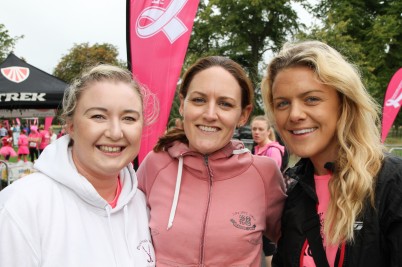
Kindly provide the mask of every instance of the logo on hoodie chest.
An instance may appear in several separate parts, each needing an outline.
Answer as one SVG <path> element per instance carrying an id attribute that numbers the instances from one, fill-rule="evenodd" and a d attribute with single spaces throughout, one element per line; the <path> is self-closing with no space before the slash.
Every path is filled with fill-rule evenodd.
<path id="1" fill-rule="evenodd" d="M 252 215 L 247 212 L 243 211 L 233 212 L 233 216 L 230 220 L 230 221 L 233 225 L 234 226 L 239 229 L 244 230 L 250 231 L 255 230 L 256 226 L 256 221 L 253 215 Z"/>
<path id="2" fill-rule="evenodd" d="M 154 253 L 152 243 L 150 240 L 142 240 L 137 247 L 137 249 L 141 251 L 146 256 L 147 260 L 148 263 L 153 264 L 154 262 Z M 153 266 L 155 265 L 151 265 L 149 266 Z"/>

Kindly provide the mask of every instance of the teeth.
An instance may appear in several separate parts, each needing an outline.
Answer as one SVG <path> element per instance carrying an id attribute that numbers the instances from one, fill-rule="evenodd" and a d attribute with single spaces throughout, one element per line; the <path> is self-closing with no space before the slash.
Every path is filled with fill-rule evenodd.
<path id="1" fill-rule="evenodd" d="M 317 128 L 311 128 L 309 129 L 296 130 L 292 132 L 295 134 L 303 134 L 312 132 Z"/>
<path id="2" fill-rule="evenodd" d="M 121 151 L 121 147 L 113 147 L 103 146 L 99 146 L 99 149 L 102 151 L 110 153 L 114 153 L 119 152 Z"/>
<path id="3" fill-rule="evenodd" d="M 199 126 L 200 129 L 204 131 L 211 132 L 216 132 L 217 130 L 217 128 L 205 126 Z"/>

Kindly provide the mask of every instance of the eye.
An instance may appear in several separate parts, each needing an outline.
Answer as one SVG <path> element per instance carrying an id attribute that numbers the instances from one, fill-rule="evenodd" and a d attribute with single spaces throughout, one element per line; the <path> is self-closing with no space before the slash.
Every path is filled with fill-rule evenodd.
<path id="1" fill-rule="evenodd" d="M 89 118 L 97 120 L 101 120 L 105 119 L 105 116 L 100 114 L 95 114 L 93 115 Z"/>
<path id="2" fill-rule="evenodd" d="M 306 98 L 305 101 L 306 103 L 310 105 L 314 105 L 318 103 L 318 101 L 319 103 L 321 99 L 317 97 L 313 96 L 310 96 Z"/>
<path id="3" fill-rule="evenodd" d="M 230 108 L 234 106 L 232 103 L 225 101 L 221 101 L 220 100 L 219 105 L 225 108 Z"/>
<path id="4" fill-rule="evenodd" d="M 135 116 L 126 116 L 122 119 L 125 121 L 130 122 L 134 122 L 138 121 L 139 118 Z"/>
<path id="5" fill-rule="evenodd" d="M 286 100 L 278 100 L 280 101 L 276 101 L 274 106 L 276 110 L 277 109 L 283 109 L 287 107 L 288 105 L 289 107 L 290 102 Z"/>
<path id="6" fill-rule="evenodd" d="M 196 104 L 201 104 L 206 102 L 204 98 L 200 97 L 195 97 L 191 99 L 192 102 Z"/>

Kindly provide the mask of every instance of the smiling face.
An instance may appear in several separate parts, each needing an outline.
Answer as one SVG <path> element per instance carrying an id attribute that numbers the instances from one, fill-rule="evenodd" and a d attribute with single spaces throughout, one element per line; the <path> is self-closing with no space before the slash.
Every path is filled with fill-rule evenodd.
<path id="1" fill-rule="evenodd" d="M 205 154 L 213 153 L 228 144 L 232 137 L 235 129 L 237 125 L 242 125 L 247 122 L 248 117 L 251 111 L 250 105 L 243 110 L 241 106 L 241 90 L 240 86 L 234 77 L 227 71 L 221 67 L 211 67 L 196 74 L 189 85 L 186 97 L 180 96 L 181 105 L 180 106 L 180 113 L 183 114 L 183 127 L 189 142 L 190 149 Z"/>
<path id="2" fill-rule="evenodd" d="M 316 79 L 313 71 L 306 67 L 292 67 L 280 71 L 275 78 L 272 89 L 274 116 L 276 121 L 278 131 L 291 151 L 300 157 L 309 158 L 313 161 L 314 166 L 323 166 L 326 162 L 334 160 L 337 156 L 338 148 L 338 144 L 336 136 L 336 129 L 341 107 L 340 99 L 336 90 L 323 84 Z"/>
<path id="3" fill-rule="evenodd" d="M 105 81 L 101 81 L 92 83 L 84 90 L 79 99 L 73 117 L 67 121 L 67 130 L 74 142 L 72 149 L 73 159 L 79 173 L 86 177 L 89 180 L 94 179 L 115 178 L 121 169 L 136 157 L 139 151 L 141 134 L 143 124 L 142 107 L 142 102 L 137 92 L 129 85 L 123 82 Z"/>

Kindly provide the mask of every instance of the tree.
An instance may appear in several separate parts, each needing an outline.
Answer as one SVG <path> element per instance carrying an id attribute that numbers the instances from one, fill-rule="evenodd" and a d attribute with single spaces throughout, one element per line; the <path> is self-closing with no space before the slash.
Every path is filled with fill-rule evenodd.
<path id="1" fill-rule="evenodd" d="M 70 50 L 68 54 L 63 56 L 53 72 L 54 75 L 68 83 L 71 83 L 85 68 L 101 63 L 106 63 L 120 66 L 125 68 L 128 66 L 123 62 L 119 61 L 117 57 L 118 55 L 118 51 L 117 47 L 107 43 L 101 44 L 95 44 L 91 46 L 87 43 L 80 44 L 75 44 Z"/>
<path id="2" fill-rule="evenodd" d="M 6 29 L 4 24 L 0 24 L 0 62 L 2 62 L 14 48 L 15 45 L 18 40 L 24 37 L 23 35 L 19 36 L 13 37 L 10 36 L 8 30 Z"/>
<path id="3" fill-rule="evenodd" d="M 297 33 L 302 24 L 298 22 L 298 17 L 292 6 L 292 1 L 286 0 L 200 0 L 197 16 L 196 16 L 183 70 L 187 69 L 189 65 L 195 62 L 198 58 L 209 55 L 219 55 L 226 56 L 236 61 L 245 68 L 254 84 L 256 96 L 256 102 L 254 106 L 254 114 L 263 114 L 260 90 L 261 70 L 266 68 L 263 59 L 267 51 L 277 51 L 289 36 Z M 173 108 L 171 114 L 178 114 Z M 305 2 L 301 0 L 293 2 Z M 175 102 L 178 102 L 178 98 L 175 98 Z"/>
<path id="4" fill-rule="evenodd" d="M 321 22 L 313 27 L 310 33 L 299 37 L 304 38 L 321 40 L 336 48 L 359 66 L 362 72 L 366 86 L 373 97 L 382 105 L 387 86 L 393 74 L 401 67 L 402 57 L 402 20 L 400 19 L 402 12 L 402 2 L 395 0 L 340 0 L 336 1 L 322 0 L 315 5 L 309 7 L 311 11 Z M 402 125 L 402 114 L 399 115 L 394 124 Z"/>

